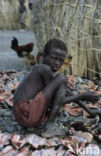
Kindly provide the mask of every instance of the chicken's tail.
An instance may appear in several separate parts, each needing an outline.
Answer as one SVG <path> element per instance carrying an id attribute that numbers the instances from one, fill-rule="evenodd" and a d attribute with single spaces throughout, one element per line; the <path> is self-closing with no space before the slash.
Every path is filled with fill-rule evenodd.
<path id="1" fill-rule="evenodd" d="M 11 42 L 11 48 L 14 49 L 16 48 L 14 47 L 18 47 L 18 41 L 16 37 L 13 37 L 13 40 Z"/>

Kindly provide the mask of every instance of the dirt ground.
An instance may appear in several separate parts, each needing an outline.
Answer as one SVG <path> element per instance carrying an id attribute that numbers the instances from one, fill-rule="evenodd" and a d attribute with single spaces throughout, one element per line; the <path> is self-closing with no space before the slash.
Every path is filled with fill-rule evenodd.
<path id="1" fill-rule="evenodd" d="M 13 38 L 13 36 L 17 37 L 19 42 L 19 45 L 28 44 L 26 43 L 34 42 L 35 44 L 34 48 L 32 52 L 32 54 L 36 56 L 37 50 L 36 41 L 34 33 L 33 33 L 29 31 L 25 31 L 17 30 L 13 31 L 3 30 L 5 31 L 0 30 L 0 71 L 14 70 L 18 71 L 22 71 L 24 70 L 24 66 L 22 62 L 18 57 L 15 52 L 16 51 L 14 51 L 10 48 L 11 46 L 11 41 Z"/>

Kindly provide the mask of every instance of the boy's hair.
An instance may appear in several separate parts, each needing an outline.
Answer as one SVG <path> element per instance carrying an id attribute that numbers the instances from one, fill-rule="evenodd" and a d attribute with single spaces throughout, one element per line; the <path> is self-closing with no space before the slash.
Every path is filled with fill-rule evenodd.
<path id="1" fill-rule="evenodd" d="M 65 44 L 62 40 L 56 39 L 51 39 L 45 44 L 44 51 L 44 56 L 48 55 L 49 54 L 52 47 L 60 49 L 64 51 L 66 51 L 67 54 L 67 48 Z"/>

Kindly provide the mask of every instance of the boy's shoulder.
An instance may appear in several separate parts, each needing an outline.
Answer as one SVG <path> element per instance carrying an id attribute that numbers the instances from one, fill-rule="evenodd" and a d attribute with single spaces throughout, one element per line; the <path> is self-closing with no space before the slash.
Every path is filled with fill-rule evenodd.
<path id="1" fill-rule="evenodd" d="M 51 69 L 47 64 L 37 64 L 36 66 L 35 64 L 32 70 L 33 71 L 38 70 L 36 71 L 45 70 Z"/>

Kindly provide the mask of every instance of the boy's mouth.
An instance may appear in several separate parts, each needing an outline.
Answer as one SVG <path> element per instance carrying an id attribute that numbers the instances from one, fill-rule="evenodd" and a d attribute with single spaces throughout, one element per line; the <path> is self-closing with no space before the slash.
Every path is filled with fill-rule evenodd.
<path id="1" fill-rule="evenodd" d="M 53 70 L 56 71 L 61 67 L 55 66 L 53 66 Z"/>

